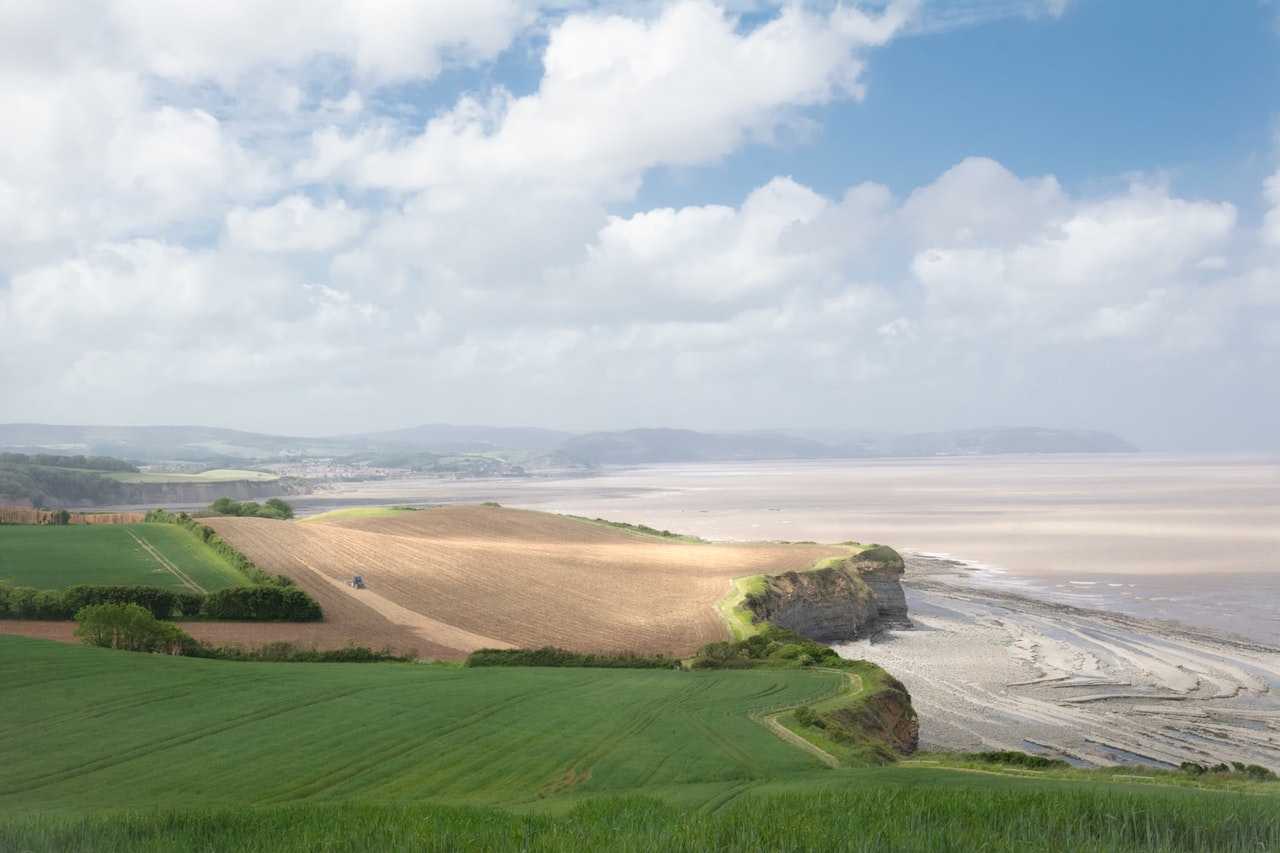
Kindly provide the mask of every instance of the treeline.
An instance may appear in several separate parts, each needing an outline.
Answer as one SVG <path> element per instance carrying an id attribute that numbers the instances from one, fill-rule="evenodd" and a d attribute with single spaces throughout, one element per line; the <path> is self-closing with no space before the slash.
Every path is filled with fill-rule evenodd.
<path id="1" fill-rule="evenodd" d="M 175 524 L 184 528 L 225 559 L 257 585 L 290 587 L 294 582 L 285 575 L 272 575 L 259 568 L 248 557 L 228 543 L 210 527 L 193 518 L 185 512 L 173 513 L 163 509 L 158 509 L 147 512 L 145 522 Z"/>
<path id="2" fill-rule="evenodd" d="M 470 667 L 502 666 L 515 667 L 587 667 L 610 668 L 651 668 L 668 669 L 681 667 L 679 660 L 660 655 L 643 655 L 631 653 L 610 654 L 580 653 L 551 646 L 536 649 L 482 649 L 472 652 L 465 662 Z"/>
<path id="3" fill-rule="evenodd" d="M 7 453 L 0 453 L 0 463 L 8 463 L 112 472 L 137 472 L 138 468 L 130 462 L 112 457 L 100 456 Z"/>
<path id="4" fill-rule="evenodd" d="M 106 604 L 139 606 L 158 619 L 200 619 L 242 621 L 320 621 L 323 617 L 321 606 L 304 591 L 296 587 L 276 585 L 259 585 L 227 588 L 207 594 L 145 586 L 99 586 L 79 585 L 60 590 L 44 590 L 0 584 L 0 619 L 70 620 L 84 607 Z"/>
<path id="5" fill-rule="evenodd" d="M 816 666 L 843 668 L 853 666 L 830 647 L 785 629 L 767 625 L 761 633 L 741 641 L 709 643 L 687 662 L 692 669 L 741 669 L 758 667 L 793 668 Z M 533 649 L 481 649 L 471 653 L 466 660 L 466 666 L 589 667 L 612 668 L 683 668 L 682 660 L 658 654 L 648 655 L 628 652 L 608 654 L 575 652 L 552 646 Z"/>
<path id="6" fill-rule="evenodd" d="M 223 497 L 214 501 L 210 506 L 210 511 L 215 514 L 225 516 L 270 518 L 280 520 L 287 520 L 294 517 L 294 510 L 291 505 L 279 498 L 268 499 L 263 505 L 253 501 L 237 501 L 227 497 Z"/>
<path id="7" fill-rule="evenodd" d="M 378 650 L 352 645 L 336 650 L 303 649 L 287 642 L 273 642 L 255 649 L 244 649 L 238 646 L 212 646 L 201 643 L 176 625 L 158 619 L 144 607 L 130 603 L 102 603 L 81 607 L 74 616 L 78 624 L 75 633 L 86 645 L 123 650 L 225 660 L 278 662 L 349 663 L 392 661 L 408 661 L 413 658 L 393 653 L 389 648 Z"/>
<path id="8" fill-rule="evenodd" d="M 118 504 L 123 502 L 127 490 L 125 485 L 91 471 L 52 467 L 0 460 L 0 497 L 12 501 L 28 502 L 34 506 L 62 503 Z"/>
<path id="9" fill-rule="evenodd" d="M 819 666 L 841 668 L 848 664 L 835 650 L 824 644 L 804 637 L 792 631 L 767 624 L 760 633 L 737 642 L 717 642 L 705 645 L 691 662 L 691 667 L 698 669 L 723 669 L 750 668 L 762 666 L 780 668 Z"/>

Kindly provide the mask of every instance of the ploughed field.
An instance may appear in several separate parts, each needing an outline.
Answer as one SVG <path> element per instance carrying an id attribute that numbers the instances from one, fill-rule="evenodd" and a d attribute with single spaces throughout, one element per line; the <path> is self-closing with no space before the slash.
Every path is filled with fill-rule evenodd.
<path id="1" fill-rule="evenodd" d="M 713 544 L 652 535 L 572 517 L 487 506 L 461 506 L 389 513 L 337 513 L 310 521 L 288 522 L 254 518 L 215 518 L 207 521 L 220 535 L 265 570 L 290 576 L 322 604 L 333 635 L 368 643 L 366 636 L 428 656 L 456 657 L 480 647 L 555 645 L 585 651 L 691 653 L 705 643 L 730 638 L 714 605 L 730 591 L 732 577 L 805 569 L 820 558 L 847 553 L 845 547 L 783 544 Z M 353 575 L 362 575 L 368 588 L 356 591 L 346 585 Z"/>
<path id="2" fill-rule="evenodd" d="M 244 583 L 244 578 L 223 559 L 184 530 L 173 525 L 140 523 L 134 524 L 52 525 L 0 525 L 0 584 L 41 589 L 60 589 L 75 585 L 141 585 L 180 590 L 202 589 L 210 591 Z"/>

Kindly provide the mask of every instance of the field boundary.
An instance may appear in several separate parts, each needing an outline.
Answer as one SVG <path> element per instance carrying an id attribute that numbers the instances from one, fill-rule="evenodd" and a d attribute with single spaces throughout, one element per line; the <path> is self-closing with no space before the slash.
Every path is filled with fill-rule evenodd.
<path id="1" fill-rule="evenodd" d="M 797 708 L 813 702 L 803 702 L 763 713 L 757 712 L 749 714 L 751 719 L 761 724 L 781 740 L 809 752 L 829 767 L 838 768 L 842 764 L 837 757 L 784 726 L 777 718 Z M 839 673 L 849 679 L 842 687 L 831 694 L 814 701 L 823 702 L 848 694 L 855 695 L 862 692 L 864 687 L 861 677 L 854 673 L 835 669 L 821 668 L 814 671 Z"/>
<path id="2" fill-rule="evenodd" d="M 182 583 L 193 591 L 203 594 L 209 594 L 207 590 L 161 553 L 153 544 L 130 529 L 126 532 L 155 560 L 165 569 L 178 578 Z"/>

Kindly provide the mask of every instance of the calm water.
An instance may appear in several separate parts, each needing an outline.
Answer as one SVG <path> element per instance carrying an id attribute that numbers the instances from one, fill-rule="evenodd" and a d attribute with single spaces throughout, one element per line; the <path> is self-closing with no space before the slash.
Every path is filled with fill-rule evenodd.
<path id="1" fill-rule="evenodd" d="M 770 462 L 659 466 L 611 470 L 597 476 L 550 480 L 463 481 L 420 480 L 351 484 L 319 501 L 299 500 L 306 510 L 347 503 L 498 500 L 504 504 L 638 522 L 713 539 L 855 540 L 886 542 L 901 549 L 949 556 L 976 565 L 979 579 L 1077 603 L 1219 627 L 1235 612 L 1247 611 L 1248 634 L 1275 642 L 1280 622 L 1280 458 L 1073 455 L 1062 456 Z"/>

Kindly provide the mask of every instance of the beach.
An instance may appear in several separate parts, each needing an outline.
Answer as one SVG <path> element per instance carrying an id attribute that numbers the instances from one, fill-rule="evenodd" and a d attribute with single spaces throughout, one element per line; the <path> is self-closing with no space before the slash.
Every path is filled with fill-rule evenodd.
<path id="1" fill-rule="evenodd" d="M 1063 758 L 1082 765 L 1104 766 L 1134 762 L 1170 766 L 1186 761 L 1212 764 L 1235 761 L 1280 767 L 1280 648 L 1240 636 L 1038 599 L 975 585 L 973 569 L 949 560 L 909 553 L 905 583 L 913 628 L 836 646 L 843 657 L 872 659 L 905 682 L 921 720 L 921 743 L 924 748 L 955 750 L 1025 750 Z"/>

